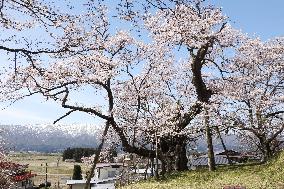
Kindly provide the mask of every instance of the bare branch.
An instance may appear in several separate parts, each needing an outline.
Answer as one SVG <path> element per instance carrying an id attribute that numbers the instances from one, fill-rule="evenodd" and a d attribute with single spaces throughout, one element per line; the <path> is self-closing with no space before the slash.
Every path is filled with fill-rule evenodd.
<path id="1" fill-rule="evenodd" d="M 71 114 L 71 113 L 77 111 L 75 110 L 71 110 L 64 115 L 60 117 L 53 122 L 53 124 L 56 124 L 57 122 Z"/>
<path id="2" fill-rule="evenodd" d="M 278 111 L 271 113 L 265 115 L 266 118 L 275 116 L 281 114 L 283 114 L 284 112 L 284 110 L 280 110 L 282 111 Z"/>
<path id="3" fill-rule="evenodd" d="M 61 104 L 63 108 L 67 108 L 75 111 L 79 111 L 93 114 L 105 120 L 109 120 L 110 118 L 110 117 L 103 114 L 94 109 L 90 108 L 81 107 L 77 106 L 68 105 L 66 104 L 69 93 L 68 87 L 67 89 L 66 87 L 65 94 L 65 95 L 63 99 Z"/>

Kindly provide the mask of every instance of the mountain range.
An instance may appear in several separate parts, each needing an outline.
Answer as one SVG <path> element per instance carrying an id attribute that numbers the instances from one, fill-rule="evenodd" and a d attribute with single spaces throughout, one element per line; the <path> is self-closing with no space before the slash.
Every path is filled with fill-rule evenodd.
<path id="1" fill-rule="evenodd" d="M 98 139 L 99 141 L 101 131 L 100 128 L 93 125 L 80 125 L 76 124 L 72 125 L 64 125 L 42 124 L 29 125 L 0 125 L 1 136 L 5 142 L 7 147 L 14 151 L 27 151 L 50 152 L 55 152 L 62 151 L 69 147 L 97 147 Z"/>
<path id="2" fill-rule="evenodd" d="M 29 125 L 0 125 L 0 137 L 2 137 L 6 144 L 6 147 L 13 151 L 27 151 L 50 152 L 60 152 L 69 147 L 91 147 L 96 148 L 100 140 L 102 130 L 100 127 L 92 125 L 82 125 L 78 124 L 68 125 L 38 124 L 31 124 Z M 234 150 L 238 150 L 242 146 L 236 135 L 224 135 L 223 138 L 225 142 L 228 149 Z M 196 141 L 194 149 L 202 153 L 207 151 L 206 139 L 201 137 Z M 215 151 L 223 151 L 223 148 L 218 138 L 214 138 L 213 142 Z"/>

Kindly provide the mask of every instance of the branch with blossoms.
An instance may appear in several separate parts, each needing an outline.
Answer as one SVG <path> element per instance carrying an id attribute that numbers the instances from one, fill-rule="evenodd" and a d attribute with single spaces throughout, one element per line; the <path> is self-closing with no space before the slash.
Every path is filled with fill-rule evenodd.
<path id="1" fill-rule="evenodd" d="M 40 1 L 18 0 L 1 0 L 0 10 L 1 22 L 5 27 L 10 28 L 21 30 L 22 28 L 23 30 L 22 26 L 27 27 L 31 27 L 33 24 L 34 20 L 39 21 L 41 25 L 50 26 L 57 26 L 58 28 L 57 22 L 70 19 L 71 21 L 71 16 L 67 14 L 64 14 L 59 10 L 50 4 L 46 4 L 44 1 Z M 13 15 L 13 16 L 9 15 L 9 11 L 14 11 L 31 19 L 26 21 L 26 23 L 22 24 L 18 21 L 17 22 L 17 17 Z"/>

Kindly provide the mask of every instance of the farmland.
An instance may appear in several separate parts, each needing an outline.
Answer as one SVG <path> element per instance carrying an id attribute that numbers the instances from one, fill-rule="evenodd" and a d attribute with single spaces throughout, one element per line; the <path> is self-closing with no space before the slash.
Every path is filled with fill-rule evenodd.
<path id="1" fill-rule="evenodd" d="M 58 186 L 58 181 L 61 188 L 66 188 L 66 180 L 71 178 L 72 176 L 74 164 L 79 164 L 82 168 L 84 174 L 87 169 L 87 168 L 84 164 L 80 163 L 76 163 L 64 162 L 62 160 L 62 154 L 60 153 L 51 154 L 29 153 L 12 153 L 8 156 L 10 160 L 16 163 L 23 164 L 29 164 L 28 170 L 31 170 L 32 172 L 37 174 L 36 178 L 34 179 L 35 185 L 45 182 L 46 170 L 46 162 L 47 164 L 47 175 L 48 179 L 47 180 L 51 182 L 53 187 L 54 186 Z"/>

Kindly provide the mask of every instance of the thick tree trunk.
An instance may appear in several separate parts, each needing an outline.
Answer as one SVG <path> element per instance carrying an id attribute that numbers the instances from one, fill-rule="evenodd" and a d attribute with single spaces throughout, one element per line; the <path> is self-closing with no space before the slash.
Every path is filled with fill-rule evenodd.
<path id="1" fill-rule="evenodd" d="M 143 148 L 130 145 L 127 139 L 124 134 L 123 129 L 117 126 L 114 120 L 112 118 L 111 122 L 113 128 L 119 136 L 122 142 L 123 149 L 127 152 L 132 153 L 134 153 L 144 157 L 147 157 L 152 159 L 157 157 L 159 159 L 163 162 L 164 166 L 165 166 L 163 170 L 161 171 L 165 172 L 166 168 L 165 167 L 172 166 L 174 165 L 166 165 L 167 163 L 167 153 L 178 154 L 176 161 L 177 161 L 176 165 L 176 170 L 179 171 L 183 171 L 188 169 L 187 164 L 188 160 L 186 156 L 186 145 L 187 137 L 185 136 L 172 136 L 161 138 L 160 139 L 156 145 L 157 146 L 159 146 L 159 148 L 151 149 Z M 180 152 L 176 153 L 175 151 L 176 147 L 177 144 L 181 145 L 181 147 Z M 171 163 L 173 162 L 168 162 Z"/>
<path id="2" fill-rule="evenodd" d="M 160 175 L 162 179 L 165 177 L 166 169 L 166 163 L 163 158 L 161 161 L 161 170 Z"/>
<path id="3" fill-rule="evenodd" d="M 270 143 L 267 142 L 263 144 L 263 150 L 264 152 L 263 157 L 264 155 L 263 161 L 265 162 L 269 160 L 273 155 L 273 152 L 272 152 Z"/>
<path id="4" fill-rule="evenodd" d="M 154 177 L 154 169 L 155 167 L 154 158 L 151 158 L 151 177 Z"/>
<path id="5" fill-rule="evenodd" d="M 160 144 L 161 150 L 164 156 L 167 160 L 164 162 L 167 162 L 168 165 L 166 165 L 169 171 L 173 169 L 172 168 L 170 168 L 174 166 L 176 171 L 183 171 L 188 170 L 187 164 L 188 160 L 186 154 L 186 144 L 187 138 L 186 136 L 182 136 L 178 135 L 180 136 L 173 136 L 163 137 L 160 142 Z"/>
<path id="6" fill-rule="evenodd" d="M 175 166 L 177 171 L 183 171 L 188 170 L 188 165 L 187 167 L 188 160 L 186 154 L 186 144 L 181 144 L 183 145 L 177 145 L 176 148 L 176 153 Z"/>

